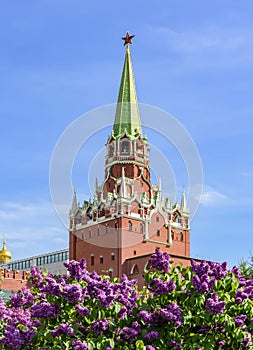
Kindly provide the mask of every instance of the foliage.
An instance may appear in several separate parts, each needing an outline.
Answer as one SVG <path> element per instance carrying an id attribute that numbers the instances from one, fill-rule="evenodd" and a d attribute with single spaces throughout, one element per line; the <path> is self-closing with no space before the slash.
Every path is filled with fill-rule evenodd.
<path id="1" fill-rule="evenodd" d="M 83 350 L 138 349 L 136 350 L 171 349 L 204 350 L 235 349 L 240 350 L 245 348 L 252 349 L 253 315 L 253 279 L 245 280 L 236 267 L 229 271 L 225 263 L 221 264 L 203 261 L 199 264 L 193 261 L 190 268 L 172 267 L 169 255 L 157 249 L 151 258 L 151 270 L 144 273 L 148 285 L 138 292 L 135 281 L 129 281 L 125 275 L 120 280 L 111 282 L 108 277 L 98 276 L 95 272 L 89 273 L 86 269 L 85 259 L 79 262 L 71 261 L 66 265 L 70 274 L 56 278 L 49 274 L 44 276 L 38 268 L 31 268 L 31 289 L 24 288 L 22 292 L 12 295 L 10 302 L 5 304 L 0 299 L 0 348 L 5 349 L 50 349 L 57 350 L 64 349 Z"/>
<path id="2" fill-rule="evenodd" d="M 250 279 L 253 274 L 253 257 L 251 254 L 248 260 L 245 260 L 243 258 L 239 264 L 239 270 L 240 274 L 244 275 L 247 278 L 245 279 Z"/>

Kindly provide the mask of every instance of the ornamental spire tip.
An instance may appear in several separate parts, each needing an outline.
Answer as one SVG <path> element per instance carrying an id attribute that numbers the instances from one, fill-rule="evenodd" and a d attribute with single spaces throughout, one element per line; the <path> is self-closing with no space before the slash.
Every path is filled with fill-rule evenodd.
<path id="1" fill-rule="evenodd" d="M 132 39 L 133 39 L 135 35 L 131 35 L 129 34 L 131 33 L 127 32 L 125 37 L 120 38 L 123 40 L 124 40 L 124 46 L 130 44 L 132 44 Z"/>

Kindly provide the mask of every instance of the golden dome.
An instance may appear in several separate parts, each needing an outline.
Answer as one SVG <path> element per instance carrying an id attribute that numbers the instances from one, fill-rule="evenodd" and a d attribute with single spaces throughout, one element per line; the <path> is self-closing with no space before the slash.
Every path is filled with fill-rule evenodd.
<path id="1" fill-rule="evenodd" d="M 12 255 L 10 251 L 6 249 L 6 241 L 3 241 L 3 247 L 0 251 L 0 264 L 5 264 L 9 262 L 11 260 L 12 256 Z"/>

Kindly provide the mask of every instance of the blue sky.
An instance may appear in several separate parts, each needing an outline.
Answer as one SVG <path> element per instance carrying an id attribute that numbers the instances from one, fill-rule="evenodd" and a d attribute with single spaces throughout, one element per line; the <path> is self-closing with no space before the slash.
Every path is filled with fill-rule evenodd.
<path id="1" fill-rule="evenodd" d="M 124 55 L 124 50 L 120 39 L 128 30 L 137 36 L 131 48 L 139 102 L 159 107 L 175 116 L 184 126 L 193 138 L 202 159 L 204 175 L 204 191 L 200 207 L 192 222 L 191 241 L 191 256 L 222 261 L 227 260 L 231 266 L 238 263 L 241 258 L 247 258 L 253 249 L 253 163 L 252 159 L 253 135 L 253 45 L 252 1 L 246 0 L 240 3 L 231 0 L 201 1 L 175 1 L 169 0 L 153 3 L 144 1 L 121 3 L 117 1 L 91 2 L 58 0 L 14 1 L 0 3 L 0 89 L 1 93 L 0 114 L 0 153 L 1 157 L 0 186 L 0 234 L 6 234 L 9 248 L 15 259 L 68 247 L 68 233 L 56 214 L 51 200 L 49 186 L 49 169 L 51 156 L 57 141 L 64 130 L 79 116 L 95 108 L 116 102 Z M 76 186 L 79 201 L 90 195 L 87 174 L 92 157 L 104 146 L 108 129 L 87 143 L 83 153 L 79 154 L 73 168 L 73 182 Z M 166 156 L 171 160 L 178 187 L 185 185 L 181 171 L 180 158 L 168 147 Z M 153 135 L 148 135 L 153 144 L 159 143 Z"/>

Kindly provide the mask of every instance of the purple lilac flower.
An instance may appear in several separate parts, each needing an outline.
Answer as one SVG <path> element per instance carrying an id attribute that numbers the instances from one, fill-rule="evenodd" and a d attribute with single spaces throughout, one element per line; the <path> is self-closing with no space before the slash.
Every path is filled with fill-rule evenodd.
<path id="1" fill-rule="evenodd" d="M 209 278 L 207 274 L 204 274 L 199 277 L 198 275 L 194 275 L 192 278 L 192 283 L 194 287 L 195 290 L 204 294 L 205 294 L 209 293 L 212 289 L 215 283 L 215 279 L 214 278 L 210 279 Z"/>
<path id="2" fill-rule="evenodd" d="M 204 334 L 210 330 L 210 326 L 206 325 L 204 325 L 204 326 L 200 328 L 197 332 L 199 334 Z"/>
<path id="3" fill-rule="evenodd" d="M 164 308 L 157 308 L 158 314 L 167 320 L 172 323 L 175 323 L 176 326 L 180 326 L 182 323 L 182 316 L 181 311 L 178 305 L 172 302 L 167 305 L 166 304 L 166 309 Z"/>
<path id="4" fill-rule="evenodd" d="M 138 313 L 138 316 L 146 323 L 151 323 L 153 319 L 152 320 L 152 316 L 149 312 L 142 310 Z"/>
<path id="5" fill-rule="evenodd" d="M 122 338 L 123 339 L 126 341 L 128 341 L 134 338 L 136 338 L 136 337 L 139 333 L 139 331 L 133 328 L 128 327 L 124 327 L 123 329 Z"/>
<path id="6" fill-rule="evenodd" d="M 73 260 L 67 263 L 64 263 L 64 265 L 67 269 L 72 277 L 76 280 L 79 281 L 85 279 L 85 276 L 86 278 L 88 272 L 87 272 L 86 268 L 87 268 L 86 260 L 85 259 L 81 259 L 80 262 Z"/>
<path id="7" fill-rule="evenodd" d="M 98 335 L 102 335 L 108 328 L 108 322 L 106 318 L 105 318 L 101 320 L 96 320 L 93 324 L 93 328 Z"/>
<path id="8" fill-rule="evenodd" d="M 21 335 L 19 331 L 15 326 L 11 326 L 7 325 L 5 328 L 4 337 L 0 339 L 0 344 L 6 345 L 8 347 L 14 349 L 20 349 L 24 343 L 24 342 L 21 337 Z"/>
<path id="9" fill-rule="evenodd" d="M 17 308 L 23 306 L 23 296 L 21 292 L 22 291 L 19 291 L 15 293 L 12 293 L 10 300 L 11 306 L 12 307 Z"/>
<path id="10" fill-rule="evenodd" d="M 251 341 L 249 337 L 249 333 L 247 332 L 245 332 L 245 336 L 242 340 L 242 345 L 243 343 L 244 347 L 249 347 L 251 345 Z"/>
<path id="11" fill-rule="evenodd" d="M 206 302 L 206 310 L 212 314 L 215 315 L 223 312 L 226 306 L 226 302 L 222 301 L 219 302 L 217 293 L 213 293 L 210 299 L 209 297 Z"/>
<path id="12" fill-rule="evenodd" d="M 127 310 L 124 306 L 123 308 L 121 308 L 117 315 L 119 318 L 120 319 L 124 319 L 124 318 L 127 314 Z"/>
<path id="13" fill-rule="evenodd" d="M 45 281 L 48 283 L 40 289 L 42 290 L 40 291 L 56 296 L 60 296 L 62 291 L 63 285 L 64 284 L 57 283 L 55 279 L 53 277 L 47 276 L 45 279 Z"/>
<path id="14" fill-rule="evenodd" d="M 225 341 L 221 340 L 223 341 L 219 341 L 218 344 L 218 345 L 222 347 L 225 346 L 226 342 L 225 344 Z"/>
<path id="15" fill-rule="evenodd" d="M 243 326 L 244 325 L 244 321 L 248 318 L 247 317 L 246 315 L 239 315 L 240 316 L 236 316 L 234 319 L 234 321 L 237 327 Z"/>
<path id="16" fill-rule="evenodd" d="M 59 325 L 57 329 L 51 331 L 51 333 L 52 335 L 57 337 L 63 334 L 66 334 L 70 336 L 74 335 L 74 329 L 66 323 L 63 323 Z"/>
<path id="17" fill-rule="evenodd" d="M 155 348 L 151 345 L 146 345 L 146 350 L 155 350 Z"/>
<path id="18" fill-rule="evenodd" d="M 169 273 L 170 269 L 170 257 L 168 253 L 162 253 L 159 247 L 155 251 L 155 253 L 151 255 L 150 263 L 152 267 L 160 271 L 164 271 L 165 273 Z"/>
<path id="19" fill-rule="evenodd" d="M 238 304 L 242 303 L 245 300 L 249 298 L 251 300 L 253 300 L 253 281 L 251 278 L 250 280 L 244 281 L 243 286 L 241 282 L 240 285 L 241 289 L 238 289 L 235 296 L 235 303 Z"/>
<path id="20" fill-rule="evenodd" d="M 74 304 L 79 302 L 83 302 L 84 297 L 83 295 L 83 291 L 80 285 L 78 284 L 72 284 L 70 285 L 66 285 L 63 290 L 62 295 L 68 302 Z"/>
<path id="21" fill-rule="evenodd" d="M 3 320 L 6 312 L 6 307 L 4 302 L 1 298 L 0 301 L 0 321 Z"/>
<path id="22" fill-rule="evenodd" d="M 33 305 L 31 308 L 31 312 L 32 310 L 31 316 L 35 318 L 55 318 L 57 313 L 60 313 L 60 307 L 57 305 L 52 305 L 48 302 L 44 301 L 37 305 Z"/>
<path id="23" fill-rule="evenodd" d="M 192 283 L 193 285 L 195 290 L 204 294 L 205 294 L 209 293 L 212 289 L 216 281 L 216 280 L 220 280 L 226 276 L 228 272 L 227 267 L 227 263 L 225 263 L 219 264 L 214 262 L 208 261 L 203 261 L 199 264 L 193 260 L 191 260 L 192 272 L 196 273 L 194 274 L 192 278 Z"/>
<path id="24" fill-rule="evenodd" d="M 90 314 L 90 312 L 88 308 L 86 307 L 80 306 L 82 305 L 77 304 L 75 307 L 76 311 L 84 317 L 87 316 L 91 315 Z"/>
<path id="25" fill-rule="evenodd" d="M 158 332 L 156 331 L 152 331 L 144 335 L 144 339 L 149 340 L 147 341 L 152 341 L 157 339 L 158 337 Z"/>
<path id="26" fill-rule="evenodd" d="M 30 272 L 30 279 L 32 284 L 37 286 L 38 287 L 42 287 L 43 285 L 44 280 L 42 272 L 39 267 L 31 267 Z"/>
<path id="27" fill-rule="evenodd" d="M 163 281 L 160 279 L 156 278 L 154 279 L 153 279 L 149 288 L 152 291 L 154 291 L 154 295 L 160 295 L 172 292 L 176 287 L 174 281 L 172 280 L 168 282 L 167 281 Z"/>
<path id="28" fill-rule="evenodd" d="M 88 350 L 88 346 L 87 343 L 84 343 L 79 340 L 76 340 L 72 341 L 72 344 L 74 348 L 74 350 Z"/>
<path id="29" fill-rule="evenodd" d="M 170 345 L 178 349 L 182 349 L 182 345 L 178 343 L 174 340 L 171 340 L 170 343 Z"/>
<path id="30" fill-rule="evenodd" d="M 141 328 L 139 323 L 137 321 L 133 321 L 135 322 L 132 322 L 131 326 L 133 326 L 131 327 L 135 329 L 139 332 L 141 332 Z"/>
<path id="31" fill-rule="evenodd" d="M 32 340 L 33 338 L 36 334 L 35 330 L 29 329 L 27 330 L 20 330 L 20 335 L 22 339 L 24 344 L 29 345 L 33 344 L 32 343 Z"/>

